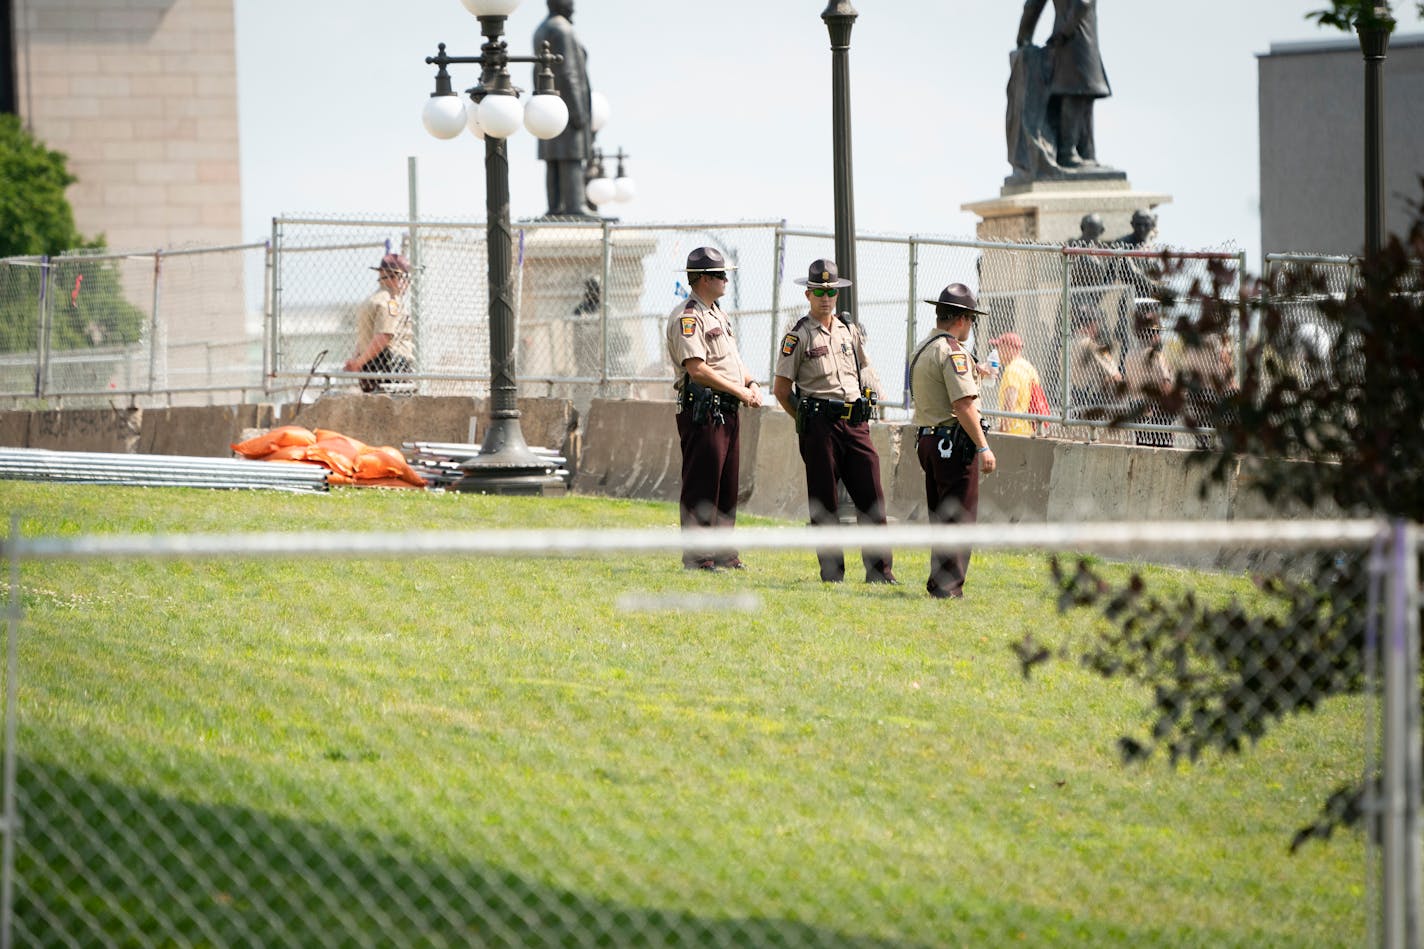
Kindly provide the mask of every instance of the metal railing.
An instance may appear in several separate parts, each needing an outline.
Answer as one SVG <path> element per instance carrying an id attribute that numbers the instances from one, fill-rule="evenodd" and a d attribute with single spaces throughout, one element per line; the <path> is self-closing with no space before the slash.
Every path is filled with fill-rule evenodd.
<path id="1" fill-rule="evenodd" d="M 46 403 L 103 400 L 270 398 L 276 392 L 352 386 L 362 376 L 342 368 L 356 350 L 355 308 L 376 288 L 371 266 L 389 249 L 405 253 L 416 265 L 407 304 L 415 341 L 416 364 L 398 389 L 434 395 L 483 395 L 488 385 L 488 325 L 483 222 L 309 217 L 279 217 L 267 244 L 126 254 L 0 260 L 0 396 Z M 1037 378 L 1045 396 L 1032 411 L 1004 400 L 994 376 L 982 381 L 983 408 L 1006 431 L 1058 435 L 1081 426 L 1096 434 L 1126 406 L 1112 377 L 1127 376 L 1146 343 L 1134 333 L 1134 307 L 1145 297 L 1164 297 L 1162 354 L 1173 372 L 1190 368 L 1190 358 L 1173 327 L 1196 316 L 1191 288 L 1216 284 L 1227 301 L 1237 300 L 1247 273 L 1245 254 L 1232 248 L 1193 250 L 1013 243 L 908 235 L 863 235 L 858 238 L 855 317 L 865 329 L 887 416 L 901 417 L 908 407 L 906 369 L 915 346 L 933 327 L 932 299 L 951 281 L 969 284 L 988 313 L 971 344 L 980 363 L 989 363 L 991 340 L 1012 331 L 1024 342 L 1015 375 Z M 526 394 L 668 397 L 673 374 L 663 343 L 666 317 L 688 294 L 682 269 L 689 249 L 716 245 L 736 267 L 722 304 L 733 316 L 741 352 L 751 372 L 769 383 L 779 337 L 806 311 L 800 288 L 789 283 L 810 260 L 834 253 L 831 231 L 791 228 L 777 221 L 651 225 L 533 221 L 516 223 L 516 365 Z M 1344 292 L 1356 271 L 1353 259 L 1275 254 L 1266 257 L 1267 276 L 1286 266 L 1323 266 Z M 1244 318 L 1220 341 L 1226 360 L 1239 373 L 1251 324 Z M 1176 417 L 1128 427 L 1182 441 L 1193 428 Z M 1310 324 L 1310 307 L 1292 304 L 1291 317 Z"/>

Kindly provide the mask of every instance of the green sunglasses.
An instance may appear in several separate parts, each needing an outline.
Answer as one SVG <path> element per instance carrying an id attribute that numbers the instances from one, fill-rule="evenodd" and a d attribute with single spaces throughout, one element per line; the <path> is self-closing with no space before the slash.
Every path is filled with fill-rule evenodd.
<path id="1" fill-rule="evenodd" d="M 833 297 L 837 296 L 838 292 L 838 288 L 812 288 L 811 293 L 818 297 L 828 296 Z"/>

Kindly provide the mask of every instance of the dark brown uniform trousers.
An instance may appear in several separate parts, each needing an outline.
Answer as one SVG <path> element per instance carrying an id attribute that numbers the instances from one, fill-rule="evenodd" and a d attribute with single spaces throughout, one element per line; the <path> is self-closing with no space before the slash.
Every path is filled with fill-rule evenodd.
<path id="1" fill-rule="evenodd" d="M 846 420 L 822 414 L 806 416 L 798 447 L 805 466 L 811 522 L 816 525 L 835 525 L 839 523 L 837 481 L 842 481 L 857 511 L 857 522 L 863 524 L 886 524 L 886 519 L 878 459 L 871 440 L 869 423 L 865 422 L 852 425 Z M 862 556 L 868 582 L 892 578 L 892 555 L 890 551 L 864 549 Z M 842 581 L 845 573 L 844 553 L 839 550 L 821 550 L 817 553 L 822 581 Z"/>
<path id="2" fill-rule="evenodd" d="M 739 412 L 724 411 L 724 421 L 701 424 L 692 421 L 690 408 L 685 407 L 676 416 L 682 455 L 680 506 L 681 527 L 735 527 L 739 476 Z M 711 559 L 725 565 L 737 558 L 736 551 L 717 552 L 684 552 L 684 565 Z"/>
<path id="3" fill-rule="evenodd" d="M 924 474 L 928 516 L 931 523 L 970 524 L 977 522 L 979 475 L 978 453 L 972 454 L 968 462 L 959 451 L 953 459 L 941 458 L 938 446 L 941 438 L 933 434 L 923 434 L 918 438 L 917 453 Z M 961 596 L 969 565 L 971 550 L 965 548 L 957 550 L 935 549 L 931 551 L 930 574 L 926 589 L 932 595 L 942 597 Z"/>

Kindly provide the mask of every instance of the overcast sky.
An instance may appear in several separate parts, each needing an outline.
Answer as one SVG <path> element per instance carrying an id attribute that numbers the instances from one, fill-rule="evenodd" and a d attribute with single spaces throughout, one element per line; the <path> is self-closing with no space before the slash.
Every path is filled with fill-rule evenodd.
<path id="1" fill-rule="evenodd" d="M 641 223 L 785 220 L 795 227 L 832 228 L 831 56 L 821 0 L 576 0 L 574 26 L 589 55 L 590 82 L 612 103 L 611 120 L 598 137 L 602 147 L 627 151 L 638 200 L 615 206 L 622 220 Z M 456 0 L 236 0 L 244 237 L 262 240 L 277 214 L 405 214 L 408 156 L 418 158 L 420 214 L 432 220 L 484 219 L 483 144 L 469 135 L 443 142 L 426 135 L 419 118 L 436 70 L 423 62 L 444 41 L 453 55 L 479 55 L 479 22 Z M 1344 38 L 1304 19 L 1325 0 L 1099 0 L 1101 51 L 1114 94 L 1095 108 L 1099 160 L 1125 171 L 1134 188 L 1173 196 L 1159 211 L 1159 237 L 1176 245 L 1201 246 L 1233 241 L 1260 260 L 1256 55 L 1281 42 Z M 1008 61 L 1022 7 L 1016 0 L 858 0 L 850 56 L 856 222 L 860 232 L 972 237 L 976 218 L 960 205 L 997 196 L 1006 174 L 1004 119 Z M 535 140 L 522 130 L 510 144 L 513 217 L 531 217 L 545 212 L 544 164 L 535 157 Z M 532 33 L 548 11 L 543 0 L 524 0 L 507 25 L 511 54 L 530 54 Z M 1395 1 L 1401 32 L 1424 31 L 1413 3 Z M 478 67 L 451 67 L 458 89 L 476 84 Z M 1041 44 L 1051 24 L 1051 3 L 1035 37 Z M 529 66 L 518 65 L 515 82 L 529 87 Z"/>

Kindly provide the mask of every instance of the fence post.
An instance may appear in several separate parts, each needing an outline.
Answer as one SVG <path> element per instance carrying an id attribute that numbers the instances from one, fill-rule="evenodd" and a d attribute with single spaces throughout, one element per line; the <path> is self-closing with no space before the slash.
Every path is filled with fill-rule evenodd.
<path id="1" fill-rule="evenodd" d="M 1072 324 L 1071 319 L 1070 286 L 1070 256 L 1065 252 L 1059 251 L 1063 270 L 1062 281 L 1062 294 L 1060 306 L 1060 335 L 1062 354 L 1061 362 L 1062 382 L 1061 405 L 1065 428 L 1068 423 L 1070 413 Z"/>
<path id="2" fill-rule="evenodd" d="M 611 239 L 612 229 L 609 219 L 602 219 L 602 230 L 601 290 L 599 295 L 600 305 L 600 386 L 605 386 L 609 379 L 609 321 L 611 277 L 611 260 L 612 254 Z"/>
<path id="3" fill-rule="evenodd" d="M 916 333 L 916 303 L 917 299 L 918 243 L 913 235 L 908 238 L 907 269 L 908 299 L 907 297 L 905 367 L 903 385 L 902 408 L 911 409 L 910 366 L 917 340 Z"/>
<path id="4" fill-rule="evenodd" d="M 774 385 L 775 369 L 781 337 L 779 319 L 782 267 L 785 250 L 785 219 L 781 219 L 774 229 L 771 298 L 771 308 L 769 318 L 770 350 L 770 368 L 769 373 L 773 378 L 768 379 L 768 385 Z"/>
<path id="5" fill-rule="evenodd" d="M 274 242 L 270 239 L 265 242 L 263 264 L 263 280 L 262 303 L 263 317 L 262 330 L 263 334 L 262 357 L 262 385 L 264 393 L 269 396 L 274 388 L 272 353 L 272 318 L 273 312 L 271 307 Z"/>
<path id="6" fill-rule="evenodd" d="M 19 556 L 12 550 L 6 554 L 10 564 L 9 601 L 6 613 L 6 653 L 4 699 L 3 805 L 3 850 L 0 854 L 0 947 L 7 949 L 13 945 L 14 881 L 15 838 L 18 830 L 19 818 L 16 807 L 16 793 L 18 641 L 19 623 L 22 613 Z M 9 538 L 13 541 L 20 538 L 21 516 L 16 512 L 11 515 Z"/>
<path id="7" fill-rule="evenodd" d="M 269 316 L 267 322 L 270 373 L 269 378 L 274 380 L 281 367 L 280 335 L 281 329 L 281 254 L 282 234 L 281 219 L 275 216 L 272 220 L 272 232 L 269 271 Z"/>
<path id="8" fill-rule="evenodd" d="M 1419 945 L 1420 855 L 1419 799 L 1421 791 L 1420 703 L 1419 668 L 1419 588 L 1418 561 L 1420 540 L 1418 528 L 1400 519 L 1391 523 L 1390 567 L 1386 583 L 1384 658 L 1384 749 L 1382 777 L 1382 830 L 1384 865 L 1382 877 L 1384 945 L 1390 949 L 1410 949 Z"/>
<path id="9" fill-rule="evenodd" d="M 424 372 L 427 358 L 423 322 L 420 317 L 420 299 L 422 279 L 419 227 L 418 196 L 418 161 L 416 156 L 408 156 L 408 215 L 409 257 L 414 277 L 410 285 L 410 318 L 413 329 L 418 392 L 424 394 L 428 384 L 418 376 Z"/>
<path id="10" fill-rule="evenodd" d="M 40 261 L 40 277 L 37 304 L 37 329 L 38 361 L 35 385 L 35 394 L 37 398 L 46 397 L 50 358 L 48 305 L 50 281 L 50 259 L 48 255 L 43 255 Z"/>
<path id="11" fill-rule="evenodd" d="M 157 364 L 161 347 L 166 352 L 166 348 L 161 346 L 159 314 L 161 269 L 161 250 L 156 250 L 153 255 L 154 259 L 150 322 L 150 352 L 147 389 L 149 396 L 156 392 Z"/>

